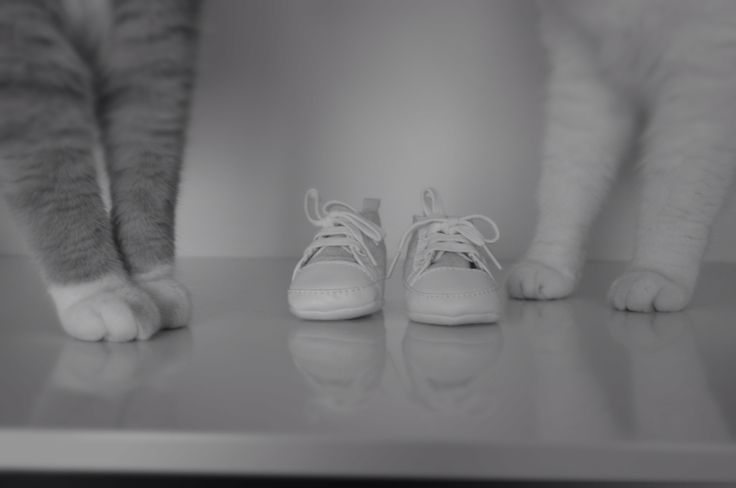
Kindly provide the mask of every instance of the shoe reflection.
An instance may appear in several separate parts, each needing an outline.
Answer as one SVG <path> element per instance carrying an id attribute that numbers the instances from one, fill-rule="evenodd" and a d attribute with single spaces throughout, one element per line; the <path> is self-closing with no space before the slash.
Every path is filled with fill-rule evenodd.
<path id="1" fill-rule="evenodd" d="M 385 341 L 385 330 L 382 316 L 378 314 L 368 318 L 346 321 L 316 322 L 300 322 L 289 336 L 289 347 L 294 363 L 314 393 L 314 408 L 331 412 L 347 412 L 359 409 L 367 400 L 380 382 L 385 365 L 386 350 Z"/>
<path id="2" fill-rule="evenodd" d="M 65 341 L 46 385 L 31 413 L 32 424 L 69 427 L 78 425 L 98 427 L 163 427 L 176 425 L 176 401 L 174 391 L 176 382 L 183 376 L 191 354 L 191 333 L 187 328 L 159 333 L 154 340 L 115 344 L 109 343 L 90 343 L 73 340 Z"/>
<path id="3" fill-rule="evenodd" d="M 549 302 L 510 302 L 509 313 L 524 331 L 530 347 L 534 373 L 531 387 L 535 405 L 537 435 L 540 439 L 558 442 L 587 442 L 620 438 L 622 428 L 614 421 L 605 388 L 593 367 L 591 354 L 595 354 L 594 349 L 595 344 L 585 343 L 581 327 L 601 326 L 597 324 L 579 324 L 576 319 L 574 306 L 569 301 L 553 301 Z"/>
<path id="4" fill-rule="evenodd" d="M 421 404 L 431 410 L 445 414 L 473 415 L 490 413 L 488 403 L 493 400 L 493 379 L 495 375 L 494 366 L 500 355 L 503 344 L 501 329 L 497 324 L 454 327 L 437 326 L 410 322 L 402 341 L 402 354 L 410 384 L 411 396 Z"/>
<path id="5" fill-rule="evenodd" d="M 610 332 L 627 350 L 630 368 L 630 379 L 636 437 L 643 440 L 666 441 L 729 441 L 731 437 L 723 412 L 709 386 L 706 372 L 692 332 L 692 323 L 688 312 L 651 314 L 613 312 L 609 321 Z"/>

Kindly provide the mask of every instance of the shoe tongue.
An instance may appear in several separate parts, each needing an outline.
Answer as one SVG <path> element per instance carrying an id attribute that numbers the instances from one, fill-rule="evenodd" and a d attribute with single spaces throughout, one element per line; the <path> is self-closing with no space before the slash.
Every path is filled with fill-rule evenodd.
<path id="1" fill-rule="evenodd" d="M 310 263 L 325 262 L 347 262 L 356 263 L 357 261 L 351 252 L 342 247 L 331 246 L 320 249 L 309 261 Z M 369 220 L 379 225 L 380 225 L 380 220 L 377 211 L 371 208 L 360 211 L 360 215 Z"/>
<path id="2" fill-rule="evenodd" d="M 344 248 L 340 247 L 336 247 L 325 247 L 319 250 L 310 260 L 311 263 L 323 262 L 327 261 L 334 262 L 338 261 L 343 262 L 356 262 L 354 255 Z"/>
<path id="3" fill-rule="evenodd" d="M 465 268 L 469 269 L 473 268 L 470 262 L 462 256 L 456 253 L 450 252 L 444 252 L 443 254 L 429 265 L 428 269 L 439 267 Z M 433 218 L 452 218 L 452 216 L 436 214 L 438 215 L 415 216 L 415 221 Z"/>
<path id="4" fill-rule="evenodd" d="M 433 262 L 429 267 L 429 269 L 439 267 L 471 268 L 472 268 L 471 263 L 460 255 L 456 253 L 451 253 L 445 252 L 441 257 Z"/>

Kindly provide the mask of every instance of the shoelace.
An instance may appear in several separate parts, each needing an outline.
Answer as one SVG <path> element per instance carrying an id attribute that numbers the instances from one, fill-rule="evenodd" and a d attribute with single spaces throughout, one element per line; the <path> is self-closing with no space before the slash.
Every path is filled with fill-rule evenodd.
<path id="1" fill-rule="evenodd" d="M 334 200 L 329 201 L 320 206 L 320 198 L 317 189 L 311 189 L 306 192 L 304 205 L 306 216 L 311 223 L 320 228 L 312 242 L 305 250 L 302 258 L 295 268 L 292 279 L 303 264 L 320 250 L 329 247 L 340 247 L 352 254 L 355 259 L 361 266 L 366 267 L 363 257 L 367 257 L 373 266 L 377 266 L 378 262 L 368 247 L 363 236 L 367 237 L 377 244 L 384 239 L 384 232 L 379 226 L 362 216 L 352 207 L 342 202 Z"/>
<path id="2" fill-rule="evenodd" d="M 443 215 L 444 211 L 441 198 L 435 189 L 428 188 L 423 191 L 424 214 L 427 218 L 416 222 L 409 227 L 401 239 L 398 247 L 398 251 L 389 268 L 388 275 L 390 277 L 400 257 L 406 252 L 409 240 L 420 228 L 429 227 L 429 231 L 427 241 L 418 262 L 419 268 L 416 273 L 417 276 L 448 252 L 456 254 L 485 271 L 494 279 L 493 275 L 479 255 L 478 249 L 482 250 L 500 271 L 502 266 L 487 246 L 496 242 L 500 237 L 500 232 L 495 222 L 486 216 L 475 214 L 462 217 L 433 217 L 433 215 Z M 494 230 L 494 236 L 488 240 L 478 228 L 473 221 L 484 221 Z"/>

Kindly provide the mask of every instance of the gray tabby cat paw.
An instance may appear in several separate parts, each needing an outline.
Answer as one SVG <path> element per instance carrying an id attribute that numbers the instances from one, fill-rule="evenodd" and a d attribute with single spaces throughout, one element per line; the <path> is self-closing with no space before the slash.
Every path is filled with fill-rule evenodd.
<path id="1" fill-rule="evenodd" d="M 564 298 L 570 295 L 574 289 L 576 282 L 574 275 L 563 272 L 540 262 L 531 260 L 524 260 L 513 267 L 506 281 L 509 294 L 512 298 L 523 299 L 543 300 Z"/>
<path id="2" fill-rule="evenodd" d="M 142 291 L 130 285 L 110 290 L 103 290 L 79 301 L 64 309 L 59 311 L 60 320 L 65 331 L 72 336 L 78 339 L 88 341 L 98 341 L 105 340 L 113 342 L 123 342 L 137 339 L 142 340 L 148 339 L 159 330 L 161 323 L 159 312 L 152 300 Z"/>
<path id="3" fill-rule="evenodd" d="M 151 280 L 136 280 L 137 284 L 150 295 L 158 308 L 161 318 L 163 328 L 179 328 L 188 325 L 191 317 L 191 301 L 189 292 L 183 285 L 173 278 L 168 277 Z"/>
<path id="4" fill-rule="evenodd" d="M 690 300 L 692 292 L 686 287 L 656 271 L 643 269 L 633 269 L 626 272 L 616 280 L 611 286 L 608 297 L 614 308 L 621 310 L 639 312 L 672 312 L 679 311 L 686 307 Z"/>

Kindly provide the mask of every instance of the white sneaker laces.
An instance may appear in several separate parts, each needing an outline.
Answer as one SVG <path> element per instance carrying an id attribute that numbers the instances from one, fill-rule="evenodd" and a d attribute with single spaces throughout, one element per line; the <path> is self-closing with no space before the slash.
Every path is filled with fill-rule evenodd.
<path id="1" fill-rule="evenodd" d="M 500 237 L 500 232 L 495 222 L 486 216 L 475 214 L 462 217 L 442 217 L 444 210 L 440 196 L 434 188 L 427 188 L 423 192 L 424 215 L 429 218 L 417 221 L 409 227 L 403 236 L 398 247 L 398 251 L 389 268 L 388 274 L 390 278 L 399 259 L 406 251 L 411 237 L 421 228 L 428 227 L 428 233 L 425 245 L 418 249 L 422 253 L 418 257 L 418 275 L 447 253 L 455 253 L 484 271 L 494 279 L 492 274 L 479 254 L 480 249 L 500 271 L 502 266 L 487 246 L 496 242 Z M 485 221 L 494 232 L 494 236 L 488 240 L 478 228 L 473 221 Z"/>
<path id="2" fill-rule="evenodd" d="M 378 225 L 362 216 L 352 207 L 340 201 L 332 200 L 325 203 L 320 207 L 319 192 L 315 189 L 311 189 L 306 193 L 304 207 L 307 218 L 314 225 L 320 228 L 312 242 L 305 250 L 302 258 L 295 268 L 292 279 L 303 264 L 321 250 L 328 247 L 339 247 L 350 253 L 361 266 L 367 270 L 367 265 L 364 259 L 367 258 L 373 266 L 377 266 L 378 262 L 366 244 L 364 235 L 377 244 L 384 239 L 384 232 Z"/>

